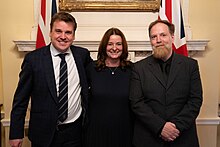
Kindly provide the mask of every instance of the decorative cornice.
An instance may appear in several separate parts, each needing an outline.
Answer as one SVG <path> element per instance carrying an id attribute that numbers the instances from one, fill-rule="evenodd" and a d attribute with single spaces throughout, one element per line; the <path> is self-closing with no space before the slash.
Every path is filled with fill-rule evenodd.
<path id="1" fill-rule="evenodd" d="M 15 43 L 18 49 L 18 51 L 22 51 L 27 52 L 35 50 L 36 46 L 36 41 L 34 41 L 28 40 L 30 41 L 26 40 L 14 40 L 13 42 Z"/>
<path id="2" fill-rule="evenodd" d="M 151 46 L 149 41 L 128 41 L 129 52 L 135 52 L 144 51 L 151 52 L 152 50 Z M 205 49 L 209 41 L 210 40 L 188 40 L 187 43 L 188 51 L 191 52 L 205 51 Z M 17 45 L 18 49 L 18 51 L 31 51 L 35 50 L 36 41 L 17 40 L 12 41 Z M 100 41 L 74 41 L 74 44 L 77 45 L 82 46 L 89 49 L 92 52 L 96 52 L 98 48 Z"/>

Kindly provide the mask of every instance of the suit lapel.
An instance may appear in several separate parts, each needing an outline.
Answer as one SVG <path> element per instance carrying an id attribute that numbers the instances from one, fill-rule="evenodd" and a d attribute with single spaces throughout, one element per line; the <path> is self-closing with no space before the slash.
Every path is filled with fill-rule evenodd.
<path id="1" fill-rule="evenodd" d="M 171 66 L 168 79 L 167 85 L 167 89 L 171 86 L 174 80 L 178 74 L 179 71 L 181 67 L 180 65 L 182 64 L 182 61 L 177 57 L 178 55 L 174 53 L 173 58 L 171 64 Z"/>
<path id="2" fill-rule="evenodd" d="M 50 51 L 50 48 L 51 47 L 47 46 L 44 52 L 44 56 L 43 59 L 44 64 L 43 64 L 45 67 L 44 66 L 46 79 L 48 85 L 49 91 L 50 89 L 51 94 L 57 104 L 58 102 L 57 93 L 55 81 L 54 71 L 53 66 L 52 59 Z"/>
<path id="3" fill-rule="evenodd" d="M 151 60 L 149 62 L 149 69 L 152 73 L 165 88 L 166 86 L 166 84 L 163 77 L 160 66 L 156 59 L 155 60 L 153 56 L 150 57 Z"/>
<path id="4" fill-rule="evenodd" d="M 71 46 L 72 55 L 73 55 L 77 68 L 79 74 L 80 82 L 81 86 L 83 86 L 82 82 L 83 84 L 82 80 L 84 79 L 82 78 L 83 72 L 83 64 L 81 58 L 81 57 L 77 52 L 76 54 L 77 50 L 73 51 L 75 49 L 73 48 L 75 47 Z"/>

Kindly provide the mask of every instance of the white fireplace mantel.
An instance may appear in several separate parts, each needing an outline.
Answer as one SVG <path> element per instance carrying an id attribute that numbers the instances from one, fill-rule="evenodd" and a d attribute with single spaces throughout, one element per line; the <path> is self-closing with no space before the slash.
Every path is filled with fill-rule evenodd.
<path id="1" fill-rule="evenodd" d="M 128 41 L 128 46 L 131 60 L 134 61 L 140 60 L 141 58 L 145 57 L 150 54 L 151 54 L 152 51 L 151 46 L 149 41 Z M 193 56 L 194 55 L 198 52 L 205 51 L 207 45 L 209 41 L 210 40 L 191 40 L 187 41 L 187 46 L 189 54 L 189 56 Z M 82 46 L 83 47 L 88 48 L 91 53 L 92 58 L 96 58 L 98 46 L 99 46 L 99 41 L 74 41 L 74 45 Z M 35 50 L 36 41 L 16 40 L 14 40 L 14 42 L 17 46 L 19 52 L 20 51 L 27 52 Z"/>

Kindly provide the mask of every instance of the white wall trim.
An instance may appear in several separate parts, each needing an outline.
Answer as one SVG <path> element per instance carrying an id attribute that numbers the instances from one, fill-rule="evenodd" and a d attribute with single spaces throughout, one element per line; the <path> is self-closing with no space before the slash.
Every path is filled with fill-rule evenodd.
<path id="1" fill-rule="evenodd" d="M 129 51 L 152 51 L 151 46 L 149 41 L 128 41 Z M 209 41 L 210 40 L 188 40 L 187 43 L 188 51 L 204 51 Z M 37 41 L 25 40 L 14 40 L 13 42 L 17 45 L 18 49 L 18 51 L 31 51 L 35 50 L 36 42 Z M 77 45 L 82 46 L 87 48 L 91 51 L 97 51 L 99 43 L 101 42 L 97 41 L 74 41 L 74 44 Z"/>
<path id="2" fill-rule="evenodd" d="M 220 117 L 215 117 L 217 118 L 197 118 L 196 123 L 198 125 L 219 125 L 220 123 Z M 10 125 L 10 119 L 2 119 L 1 122 L 3 127 L 9 127 Z M 29 121 L 27 118 L 25 121 L 25 127 L 28 127 Z"/>
<path id="3" fill-rule="evenodd" d="M 150 43 L 150 41 L 128 41 L 129 58 L 134 62 L 144 58 L 149 55 L 151 54 L 152 50 Z M 209 41 L 210 40 L 191 40 L 187 41 L 187 46 L 189 54 L 190 58 L 191 57 L 197 53 L 203 51 L 205 51 L 207 45 Z M 74 43 L 73 44 L 87 48 L 88 48 L 91 53 L 91 57 L 96 60 L 97 52 L 100 41 L 74 41 Z M 15 43 L 19 51 L 27 52 L 35 50 L 36 41 L 16 40 L 12 41 Z"/>
<path id="4" fill-rule="evenodd" d="M 1 122 L 3 127 L 10 127 L 10 119 L 2 119 Z M 27 118 L 25 121 L 25 127 L 28 127 L 29 121 Z"/>
<path id="5" fill-rule="evenodd" d="M 217 118 L 198 118 L 196 122 L 198 126 L 199 125 L 219 125 L 220 123 L 220 117 L 215 117 Z"/>

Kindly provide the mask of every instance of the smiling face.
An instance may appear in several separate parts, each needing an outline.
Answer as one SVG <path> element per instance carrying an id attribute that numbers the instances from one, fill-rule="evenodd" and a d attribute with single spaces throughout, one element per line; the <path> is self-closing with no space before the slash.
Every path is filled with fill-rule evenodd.
<path id="1" fill-rule="evenodd" d="M 153 50 L 153 56 L 156 58 L 161 59 L 165 61 L 171 56 L 172 52 L 172 44 L 174 40 L 174 36 L 172 35 L 171 34 L 167 25 L 162 23 L 157 23 L 151 28 L 150 35 L 150 40 Z"/>
<path id="2" fill-rule="evenodd" d="M 123 49 L 122 40 L 121 36 L 117 35 L 111 35 L 108 42 L 106 49 L 106 52 L 107 56 L 106 61 L 111 60 L 116 60 L 120 62 L 120 56 L 122 55 Z"/>
<path id="3" fill-rule="evenodd" d="M 72 44 L 75 38 L 74 25 L 74 24 L 70 22 L 66 22 L 58 20 L 54 22 L 51 30 L 50 33 L 51 42 L 56 49 L 61 52 L 65 52 Z"/>

